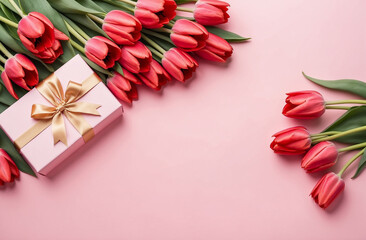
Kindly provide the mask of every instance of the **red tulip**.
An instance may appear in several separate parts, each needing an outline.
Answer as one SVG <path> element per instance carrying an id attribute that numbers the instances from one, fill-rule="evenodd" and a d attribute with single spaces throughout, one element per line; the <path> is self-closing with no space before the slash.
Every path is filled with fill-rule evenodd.
<path id="1" fill-rule="evenodd" d="M 123 11 L 117 10 L 113 10 L 108 13 L 104 19 L 104 22 L 102 27 L 103 29 L 113 41 L 120 45 L 133 45 L 141 38 L 141 34 L 142 26 L 139 20 L 135 17 Z"/>
<path id="2" fill-rule="evenodd" d="M 5 150 L 1 149 L 0 150 L 0 185 L 3 185 L 4 183 L 13 182 L 15 178 L 19 178 L 20 174 L 19 170 L 14 162 L 6 152 Z"/>
<path id="3" fill-rule="evenodd" d="M 150 69 L 150 64 L 152 60 L 152 55 L 150 51 L 143 43 L 139 42 L 138 41 L 135 45 L 131 46 L 123 46 L 121 49 L 121 57 L 119 60 L 119 62 L 124 68 L 133 73 L 148 72 Z"/>
<path id="4" fill-rule="evenodd" d="M 54 26 L 47 17 L 40 13 L 36 12 L 30 12 L 27 16 L 23 17 L 19 22 L 17 32 L 21 41 L 26 48 L 31 52 L 36 54 L 44 51 L 48 48 L 51 48 L 54 43 L 55 39 Z"/>
<path id="5" fill-rule="evenodd" d="M 303 168 L 309 173 L 320 171 L 328 168 L 332 166 L 336 163 L 338 155 L 338 151 L 336 147 L 333 143 L 328 141 L 324 141 L 317 144 L 309 150 L 302 160 L 301 165 L 302 169 Z"/>
<path id="6" fill-rule="evenodd" d="M 141 81 L 142 81 L 149 87 L 155 90 L 160 90 L 162 86 L 166 84 L 167 82 L 171 80 L 170 76 L 158 62 L 154 60 L 153 59 L 150 66 L 150 70 L 148 72 L 137 74 Z"/>
<path id="7" fill-rule="evenodd" d="M 311 119 L 320 117 L 325 111 L 325 102 L 321 94 L 315 91 L 300 91 L 298 92 L 287 93 L 288 97 L 286 99 L 286 104 L 283 110 L 283 115 L 291 118 L 304 119 Z"/>
<path id="8" fill-rule="evenodd" d="M 210 33 L 209 32 L 209 36 L 206 42 L 206 46 L 200 50 L 196 51 L 195 53 L 200 57 L 207 60 L 217 62 L 226 62 L 227 59 L 232 55 L 233 51 L 233 49 L 231 45 L 224 39 L 214 34 Z"/>
<path id="9" fill-rule="evenodd" d="M 270 146 L 275 153 L 287 155 L 296 155 L 305 153 L 311 146 L 311 139 L 309 134 L 306 128 L 299 126 L 296 127 L 288 128 L 273 135 L 274 139 Z"/>
<path id="10" fill-rule="evenodd" d="M 220 24 L 225 23 L 227 22 L 229 17 L 230 17 L 227 12 L 230 5 L 227 3 L 223 1 L 213 0 L 199 0 L 196 4 L 195 6 L 194 15 L 195 20 L 199 23 L 203 25 L 216 25 Z"/>
<path id="11" fill-rule="evenodd" d="M 121 57 L 121 50 L 115 43 L 108 39 L 104 37 L 100 36 L 96 36 L 90 39 L 89 39 L 85 45 L 85 53 L 88 58 L 89 59 L 98 65 L 105 69 L 106 69 L 110 68 L 114 66 L 116 61 Z"/>
<path id="12" fill-rule="evenodd" d="M 48 48 L 44 50 L 44 51 L 34 55 L 39 58 L 44 62 L 49 64 L 54 62 L 59 56 L 63 54 L 63 49 L 60 40 L 69 40 L 69 38 L 63 33 L 55 28 L 55 40 L 51 48 Z"/>
<path id="13" fill-rule="evenodd" d="M 14 98 L 18 99 L 18 97 L 14 90 L 11 82 L 13 82 L 24 89 L 29 91 L 31 87 L 33 87 L 37 85 L 39 81 L 38 73 L 37 69 L 33 63 L 25 56 L 21 54 L 16 54 L 16 55 L 8 59 L 5 64 L 4 70 L 1 75 L 3 81 L 5 86 L 9 92 Z"/>
<path id="14" fill-rule="evenodd" d="M 165 69 L 171 76 L 179 81 L 184 82 L 188 79 L 192 77 L 193 73 L 196 69 L 198 65 L 197 61 L 188 54 L 176 48 L 172 48 L 164 54 L 164 58 L 162 60 L 162 64 Z"/>
<path id="15" fill-rule="evenodd" d="M 324 209 L 328 207 L 344 189 L 345 188 L 345 184 L 344 182 L 339 176 L 332 172 L 330 172 L 321 178 L 312 191 L 310 195 L 312 196 L 314 200 L 320 207 Z"/>
<path id="16" fill-rule="evenodd" d="M 107 85 L 110 90 L 117 98 L 130 104 L 131 104 L 133 100 L 137 100 L 138 98 L 138 94 L 137 89 L 135 84 L 141 84 L 141 83 L 133 74 L 126 70 L 124 70 L 124 76 L 116 72 L 115 71 L 113 77 L 108 78 L 107 81 Z"/>
<path id="17" fill-rule="evenodd" d="M 176 16 L 176 12 L 175 11 L 177 7 L 175 0 L 138 0 L 136 6 L 134 14 L 137 19 L 142 23 L 143 27 L 148 28 L 159 28 L 166 24 Z"/>
<path id="18" fill-rule="evenodd" d="M 206 44 L 206 40 L 208 39 L 208 32 L 205 27 L 195 22 L 184 19 L 178 19 L 175 23 L 172 29 L 173 33 L 170 36 L 171 40 L 176 46 L 185 51 L 196 51 L 203 48 Z"/>

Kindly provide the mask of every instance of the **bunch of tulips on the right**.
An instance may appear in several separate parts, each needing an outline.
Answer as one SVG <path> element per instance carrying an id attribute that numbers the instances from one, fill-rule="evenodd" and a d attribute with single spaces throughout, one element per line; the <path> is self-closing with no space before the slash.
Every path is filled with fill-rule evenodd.
<path id="1" fill-rule="evenodd" d="M 292 127 L 281 131 L 273 135 L 274 139 L 270 146 L 275 153 L 286 155 L 303 155 L 301 166 L 307 173 L 312 173 L 321 171 L 326 172 L 313 189 L 310 194 L 317 204 L 322 208 L 327 208 L 343 191 L 345 187 L 345 183 L 343 179 L 344 173 L 357 159 L 361 158 L 355 173 L 353 179 L 357 177 L 366 166 L 366 154 L 364 154 L 366 149 L 366 100 L 359 99 L 335 101 L 325 101 L 323 97 L 319 92 L 313 91 L 300 91 L 287 93 L 286 104 L 283 109 L 283 114 L 287 117 L 298 119 L 313 119 L 321 117 L 327 109 L 337 109 L 346 111 L 342 116 L 320 133 L 312 134 L 303 126 Z M 352 93 L 360 96 L 366 99 L 366 83 L 356 80 L 347 79 L 330 81 L 316 79 L 303 74 L 306 78 L 321 86 L 333 89 Z M 339 172 L 330 171 L 332 166 L 336 164 L 342 153 L 357 150 L 357 153 L 346 162 Z M 335 145 L 334 142 L 349 144 L 348 146 L 340 148 Z"/>

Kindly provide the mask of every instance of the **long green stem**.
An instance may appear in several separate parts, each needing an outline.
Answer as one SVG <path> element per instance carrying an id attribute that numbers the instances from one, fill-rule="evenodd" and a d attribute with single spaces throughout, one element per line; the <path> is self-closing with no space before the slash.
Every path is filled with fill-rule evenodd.
<path id="1" fill-rule="evenodd" d="M 0 71 L 3 72 L 4 71 L 4 67 L 0 65 Z M 1 81 L 0 83 L 2 83 Z"/>
<path id="2" fill-rule="evenodd" d="M 347 100 L 335 101 L 328 101 L 324 104 L 329 105 L 345 104 L 366 104 L 366 100 L 362 100 L 352 99 L 351 100 Z"/>
<path id="3" fill-rule="evenodd" d="M 136 6 L 137 3 L 133 1 L 129 0 L 118 0 L 120 1 L 131 5 Z"/>
<path id="4" fill-rule="evenodd" d="M 170 22 L 166 24 L 166 26 L 171 27 L 173 27 L 175 22 L 171 21 Z"/>
<path id="5" fill-rule="evenodd" d="M 343 152 L 350 151 L 362 148 L 365 148 L 366 146 L 366 142 L 362 143 L 361 143 L 353 145 L 339 149 L 338 152 Z"/>
<path id="6" fill-rule="evenodd" d="M 153 47 L 157 50 L 163 54 L 165 54 L 166 50 L 164 49 L 160 46 L 145 35 L 146 34 L 141 34 L 141 37 Z"/>
<path id="7" fill-rule="evenodd" d="M 87 14 L 87 16 L 91 18 L 93 20 L 101 24 L 105 23 L 103 22 L 105 21 L 101 18 L 99 18 L 99 17 L 92 14 Z"/>
<path id="8" fill-rule="evenodd" d="M 328 105 L 324 108 L 329 109 L 337 109 L 344 110 L 348 110 L 352 107 L 340 106 L 328 106 Z"/>
<path id="9" fill-rule="evenodd" d="M 312 134 L 311 137 L 317 137 L 322 136 L 322 137 L 330 135 L 332 135 L 340 133 L 339 131 L 326 131 L 328 132 L 323 132 L 316 134 Z"/>
<path id="10" fill-rule="evenodd" d="M 0 42 L 0 51 L 4 53 L 5 54 L 7 58 L 10 58 L 14 56 L 8 51 L 4 45 Z"/>
<path id="11" fill-rule="evenodd" d="M 319 139 L 313 141 L 314 144 L 319 142 L 333 140 L 347 135 L 359 132 L 364 131 L 366 130 L 366 126 L 361 126 L 363 127 L 360 127 L 352 129 L 336 134 Z"/>
<path id="12" fill-rule="evenodd" d="M 10 4 L 14 7 L 17 12 L 22 18 L 26 16 L 24 13 L 14 1 L 15 0 L 9 0 Z"/>
<path id="13" fill-rule="evenodd" d="M 158 51 L 152 47 L 148 46 L 147 46 L 151 52 L 158 56 L 158 57 L 162 58 L 165 56 L 162 54 Z"/>
<path id="14" fill-rule="evenodd" d="M 153 30 L 157 32 L 162 32 L 169 33 L 170 34 L 174 32 L 170 29 L 166 28 L 158 28 Z"/>
<path id="15" fill-rule="evenodd" d="M 85 51 L 83 47 L 71 39 L 70 38 L 70 42 L 72 45 L 74 47 L 79 51 L 82 53 L 85 53 Z"/>
<path id="16" fill-rule="evenodd" d="M 156 32 L 150 30 L 144 29 L 143 28 L 142 32 L 147 34 L 161 39 L 165 41 L 173 44 L 173 43 L 170 38 L 162 34 L 160 34 Z"/>
<path id="17" fill-rule="evenodd" d="M 366 148 L 363 149 L 349 160 L 340 171 L 338 174 L 339 177 L 342 177 L 343 174 L 350 165 L 356 160 L 365 152 Z"/>
<path id="18" fill-rule="evenodd" d="M 68 21 L 65 21 L 65 23 L 68 29 L 72 35 L 76 38 L 82 43 L 85 45 L 87 41 L 85 41 L 87 40 L 73 28 L 66 22 Z"/>
<path id="19" fill-rule="evenodd" d="M 5 64 L 6 60 L 7 61 L 4 57 L 0 55 L 0 61 Z"/>
<path id="20" fill-rule="evenodd" d="M 4 17 L 0 16 L 0 21 L 5 23 L 6 24 L 15 28 L 18 28 L 18 24 Z"/>
<path id="21" fill-rule="evenodd" d="M 193 13 L 194 11 L 194 9 L 182 7 L 177 7 L 176 10 L 178 11 L 189 12 Z"/>

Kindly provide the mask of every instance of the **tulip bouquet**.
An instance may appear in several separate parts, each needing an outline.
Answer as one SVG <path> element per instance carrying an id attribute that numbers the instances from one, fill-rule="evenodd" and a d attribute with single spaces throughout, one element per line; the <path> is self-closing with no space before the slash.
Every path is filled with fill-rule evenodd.
<path id="1" fill-rule="evenodd" d="M 80 54 L 83 58 L 95 71 L 110 90 L 118 99 L 129 104 L 138 99 L 137 85 L 144 85 L 157 91 L 173 79 L 184 82 L 190 78 L 198 66 L 197 57 L 211 61 L 224 63 L 232 55 L 233 49 L 229 42 L 242 42 L 249 39 L 214 26 L 228 22 L 228 3 L 220 0 L 34 0 L 0 0 L 0 63 L 1 78 L 0 91 L 0 112 L 3 111 L 75 55 Z M 3 131 L 0 131 L 0 184 L 12 181 L 19 176 L 19 170 L 29 174 L 36 175 L 21 157 Z M 191 4 L 186 6 L 180 6 L 180 4 Z"/>
<path id="2" fill-rule="evenodd" d="M 275 153 L 286 155 L 304 155 L 301 162 L 301 167 L 308 173 L 312 173 L 327 170 L 336 164 L 342 153 L 358 150 L 358 151 L 342 168 L 337 174 L 331 171 L 323 176 L 316 185 L 310 194 L 318 205 L 322 208 L 327 208 L 343 191 L 345 187 L 345 183 L 342 178 L 345 172 L 356 160 L 360 158 L 356 172 L 352 178 L 354 179 L 360 175 L 366 166 L 366 100 L 354 99 L 350 100 L 330 101 L 325 101 L 323 97 L 319 92 L 313 91 L 300 91 L 287 94 L 286 103 L 283 109 L 283 114 L 289 118 L 302 119 L 313 119 L 321 117 L 327 109 L 335 109 L 347 111 L 342 116 L 320 133 L 310 134 L 308 130 L 302 126 L 298 126 L 286 129 L 273 135 L 274 139 L 270 146 Z M 304 74 L 307 79 L 321 86 L 328 88 L 342 91 L 352 93 L 366 99 L 366 83 L 356 80 L 348 79 L 334 80 L 332 81 L 313 78 Z M 349 145 L 338 149 L 334 142 L 335 142 Z"/>

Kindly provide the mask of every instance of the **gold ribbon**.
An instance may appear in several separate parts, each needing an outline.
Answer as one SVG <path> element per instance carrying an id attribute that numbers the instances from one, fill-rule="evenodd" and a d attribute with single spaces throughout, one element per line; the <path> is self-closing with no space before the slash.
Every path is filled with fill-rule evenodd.
<path id="1" fill-rule="evenodd" d="M 62 115 L 64 115 L 81 135 L 82 135 L 85 143 L 94 137 L 94 132 L 91 126 L 82 115 L 85 114 L 89 115 L 100 116 L 99 112 L 96 110 L 101 106 L 97 104 L 82 102 L 77 101 L 98 84 L 102 80 L 94 73 L 80 84 L 75 82 L 70 81 L 68 85 L 65 94 L 61 84 L 55 74 L 52 74 L 40 84 L 36 87 L 40 94 L 52 104 L 52 106 L 48 106 L 39 104 L 33 104 L 31 114 L 31 118 L 38 120 L 36 124 L 29 129 L 14 141 L 14 144 L 18 150 L 22 148 L 48 127 L 52 125 L 54 144 L 58 143 L 60 141 L 67 145 L 67 138 L 64 120 Z"/>

